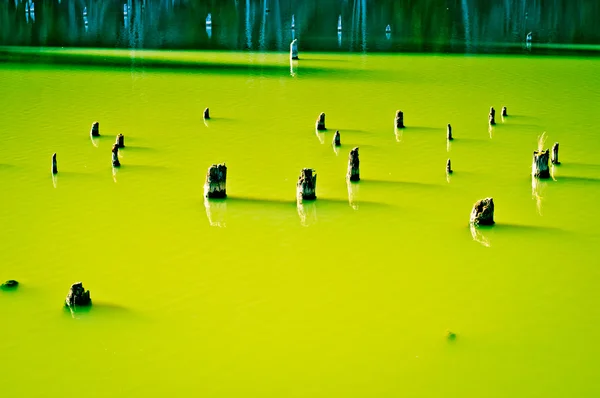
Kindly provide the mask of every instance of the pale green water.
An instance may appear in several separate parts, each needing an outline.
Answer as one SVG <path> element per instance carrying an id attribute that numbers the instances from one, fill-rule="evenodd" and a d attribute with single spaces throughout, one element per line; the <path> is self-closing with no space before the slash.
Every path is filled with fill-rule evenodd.
<path id="1" fill-rule="evenodd" d="M 303 54 L 293 78 L 286 54 L 169 53 L 170 59 L 205 62 L 201 70 L 136 68 L 141 59 L 166 56 L 136 53 L 130 68 L 60 67 L 4 64 L 0 66 L 0 221 L 0 279 L 17 278 L 22 284 L 16 292 L 0 292 L 0 337 L 2 396 L 49 397 L 76 393 L 91 397 L 151 396 L 254 397 L 591 397 L 600 394 L 596 376 L 600 358 L 598 268 L 600 171 L 599 144 L 600 65 L 596 59 L 558 58 Z M 530 157 L 542 132 L 548 135 L 547 147 L 559 140 L 562 165 L 554 169 L 556 181 L 541 182 L 539 210 L 531 191 Z M 210 226 L 201 191 L 208 165 L 224 161 L 228 167 L 228 199 L 215 217 L 223 217 L 225 227 Z M 497 225 L 482 232 L 490 248 L 474 241 L 467 224 L 473 202 L 488 195 L 495 199 Z M 317 198 L 303 227 L 294 199 L 296 180 L 303 166 L 318 170 Z M 80 279 L 91 292 L 94 308 L 73 318 L 61 308 L 69 286 Z M 362 179 L 351 208 L 345 179 L 348 151 L 359 145 Z M 126 135 L 120 170 L 113 177 L 109 151 L 117 133 Z M 392 122 L 396 108 L 404 111 L 407 128 L 396 138 Z M 313 124 L 320 111 L 326 112 L 329 131 L 317 137 Z M 94 147 L 88 131 L 93 120 L 99 120 L 102 136 Z M 498 124 L 490 135 L 486 118 L 490 106 L 496 107 Z M 50 173 L 50 157 L 57 151 L 59 172 L 55 188 Z M 330 145 L 334 130 L 341 130 L 342 147 L 337 155 Z M 452 123 L 455 140 L 447 149 L 445 124 Z M 445 161 L 451 157 L 455 173 L 446 181 Z M 205 127 L 200 111 L 210 105 L 212 118 Z M 445 338 L 446 328 L 458 334 L 454 343 Z M 502 122 L 500 107 L 507 106 L 510 117 Z"/>

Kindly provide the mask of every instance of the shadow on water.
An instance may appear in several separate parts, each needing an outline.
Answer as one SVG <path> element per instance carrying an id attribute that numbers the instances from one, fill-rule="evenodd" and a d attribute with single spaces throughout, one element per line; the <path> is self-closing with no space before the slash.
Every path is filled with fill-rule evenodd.
<path id="1" fill-rule="evenodd" d="M 153 147 L 137 146 L 127 145 L 123 148 L 119 150 L 125 153 L 128 151 L 140 152 L 144 152 L 157 151 L 157 149 Z"/>
<path id="2" fill-rule="evenodd" d="M 360 184 L 368 186 L 378 186 L 383 188 L 386 187 L 399 187 L 415 188 L 436 189 L 440 189 L 444 187 L 444 185 L 430 183 L 410 181 L 397 181 L 387 180 L 365 179 L 361 179 Z"/>
<path id="3" fill-rule="evenodd" d="M 570 170 L 568 169 L 577 170 L 583 170 L 581 171 L 587 170 L 600 171 L 600 164 L 585 163 L 575 162 L 570 162 L 566 163 L 562 163 L 558 165 L 553 165 L 559 169 L 565 169 Z M 0 165 L 1 169 L 2 165 Z"/>
<path id="4" fill-rule="evenodd" d="M 292 199 L 288 200 L 284 199 L 258 198 L 252 197 L 228 196 L 226 201 L 234 206 L 237 204 L 257 205 L 268 206 L 275 206 L 289 208 L 294 208 L 296 205 L 296 200 Z M 211 201 L 215 201 L 215 199 L 210 199 Z"/>
<path id="5" fill-rule="evenodd" d="M 524 235 L 535 237 L 536 236 L 561 236 L 569 233 L 565 230 L 560 228 L 534 225 L 503 223 L 497 223 L 492 226 L 475 226 L 471 224 L 468 227 L 473 240 L 486 247 L 493 246 L 494 240 L 500 236 L 502 236 L 507 239 L 513 237 L 522 239 Z"/>
<path id="6" fill-rule="evenodd" d="M 123 159 L 119 159 L 121 160 L 121 164 L 118 168 L 119 173 L 131 171 L 153 172 L 157 173 L 158 172 L 166 172 L 170 169 L 164 166 L 150 165 L 135 164 L 131 164 L 123 163 Z"/>
<path id="7" fill-rule="evenodd" d="M 113 303 L 98 301 L 92 301 L 92 305 L 87 307 L 77 307 L 73 310 L 66 306 L 63 306 L 64 313 L 68 316 L 76 319 L 92 317 L 97 318 L 109 318 L 130 319 L 132 320 L 137 319 L 141 319 L 139 314 L 137 314 L 129 308 Z"/>
<path id="8" fill-rule="evenodd" d="M 555 176 L 556 182 L 558 184 L 567 182 L 565 183 L 569 184 L 571 183 L 576 184 L 600 184 L 600 178 L 591 177 L 569 176 Z"/>

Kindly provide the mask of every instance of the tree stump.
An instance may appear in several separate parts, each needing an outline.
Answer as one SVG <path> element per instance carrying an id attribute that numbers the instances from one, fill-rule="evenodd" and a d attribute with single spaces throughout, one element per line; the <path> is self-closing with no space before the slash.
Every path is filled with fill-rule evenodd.
<path id="1" fill-rule="evenodd" d="M 493 198 L 489 198 L 481 199 L 476 202 L 473 207 L 470 218 L 470 223 L 476 225 L 494 225 L 494 207 Z"/>
<path id="2" fill-rule="evenodd" d="M 341 137 L 339 131 L 339 130 L 335 132 L 333 139 L 333 145 L 337 147 L 340 146 L 341 146 Z"/>
<path id="3" fill-rule="evenodd" d="M 502 109 L 501 115 L 502 117 L 506 117 L 507 115 L 507 108 L 505 105 Z"/>
<path id="4" fill-rule="evenodd" d="M 115 144 L 120 148 L 124 148 L 124 135 L 122 134 L 118 134 L 120 135 L 117 135 Z"/>
<path id="5" fill-rule="evenodd" d="M 112 148 L 112 166 L 115 167 L 119 167 L 120 165 L 119 157 L 118 156 L 119 148 L 118 144 L 115 143 Z"/>
<path id="6" fill-rule="evenodd" d="M 347 177 L 350 181 L 355 182 L 360 180 L 359 165 L 359 148 L 355 147 L 350 151 L 349 156 L 348 164 Z"/>
<path id="7" fill-rule="evenodd" d="M 320 113 L 316 125 L 317 123 L 317 130 L 321 131 L 326 130 L 325 123 L 325 113 Z"/>
<path id="8" fill-rule="evenodd" d="M 15 280 L 7 280 L 7 281 L 1 284 L 0 287 L 3 290 L 8 290 L 15 289 L 19 284 L 19 282 Z"/>
<path id="9" fill-rule="evenodd" d="M 396 128 L 404 128 L 403 112 L 399 110 L 398 109 L 396 113 L 395 122 Z"/>
<path id="10" fill-rule="evenodd" d="M 206 108 L 205 109 L 203 113 L 203 118 L 206 119 L 210 119 L 209 107 L 208 109 L 208 107 Z"/>
<path id="11" fill-rule="evenodd" d="M 489 118 L 489 123 L 490 125 L 494 125 L 496 124 L 495 119 L 495 110 L 492 106 L 490 109 Z"/>
<path id="12" fill-rule="evenodd" d="M 225 164 L 215 164 L 210 166 L 207 172 L 205 181 L 204 190 L 204 196 L 207 198 L 226 198 L 226 186 L 227 168 Z"/>
<path id="13" fill-rule="evenodd" d="M 290 58 L 293 60 L 299 60 L 298 51 L 297 39 L 295 39 L 291 42 L 290 47 Z"/>
<path id="14" fill-rule="evenodd" d="M 559 143 L 557 141 L 552 147 L 552 153 L 551 162 L 556 165 L 560 164 L 558 156 L 559 147 Z"/>
<path id="15" fill-rule="evenodd" d="M 77 282 L 72 285 L 66 297 L 65 301 L 65 305 L 70 308 L 73 309 L 77 307 L 82 307 L 91 305 L 90 292 L 85 290 L 81 282 Z"/>
<path id="16" fill-rule="evenodd" d="M 96 137 L 100 136 L 99 127 L 99 122 L 95 121 L 92 125 L 90 133 L 92 137 Z"/>
<path id="17" fill-rule="evenodd" d="M 544 179 L 550 177 L 550 172 L 548 162 L 549 164 L 549 159 L 550 153 L 548 149 L 544 150 L 538 151 L 537 150 L 533 152 L 532 175 L 537 178 Z"/>
<path id="18" fill-rule="evenodd" d="M 446 171 L 449 175 L 450 174 L 454 171 L 451 168 L 451 161 L 449 158 L 447 161 L 446 167 Z"/>
<path id="19" fill-rule="evenodd" d="M 448 124 L 447 127 L 447 140 L 451 141 L 452 139 L 453 141 L 452 130 L 451 124 Z"/>
<path id="20" fill-rule="evenodd" d="M 305 168 L 301 170 L 301 172 L 297 184 L 297 195 L 299 199 L 306 200 L 316 200 L 316 185 L 317 175 L 314 169 Z"/>
<path id="21" fill-rule="evenodd" d="M 58 173 L 57 164 L 57 155 L 55 152 L 52 156 L 52 169 L 51 167 L 52 174 L 56 174 Z"/>

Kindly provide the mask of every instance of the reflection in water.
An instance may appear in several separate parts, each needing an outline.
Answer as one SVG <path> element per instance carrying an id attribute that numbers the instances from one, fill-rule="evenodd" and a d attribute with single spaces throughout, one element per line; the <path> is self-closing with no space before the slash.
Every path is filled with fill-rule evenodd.
<path id="1" fill-rule="evenodd" d="M 480 229 L 472 223 L 470 225 L 470 230 L 473 240 L 481 244 L 486 247 L 490 247 L 491 245 L 489 239 L 485 237 Z"/>
<path id="2" fill-rule="evenodd" d="M 348 196 L 349 204 L 354 210 L 358 210 L 359 206 L 358 207 L 359 191 L 359 184 L 358 182 L 354 182 L 347 180 Z"/>
<path id="3" fill-rule="evenodd" d="M 117 170 L 119 169 L 113 166 L 112 168 L 112 172 L 113 180 L 116 184 L 117 182 L 117 175 L 119 171 Z"/>
<path id="4" fill-rule="evenodd" d="M 536 204 L 537 213 L 542 217 L 542 202 L 543 202 L 546 189 L 547 189 L 548 183 L 532 176 L 532 199 L 535 200 Z M 554 178 L 553 174 L 552 176 L 553 180 Z"/>
<path id="5" fill-rule="evenodd" d="M 317 129 L 315 127 L 315 132 L 318 139 L 321 144 L 324 144 L 325 142 L 325 134 L 321 132 Z"/>
<path id="6" fill-rule="evenodd" d="M 292 77 L 296 77 L 297 73 L 297 62 L 294 62 L 295 61 L 290 58 L 290 73 Z"/>
<path id="7" fill-rule="evenodd" d="M 53 174 L 52 172 L 51 176 L 52 176 L 53 187 L 56 188 L 57 188 L 58 177 L 57 174 Z"/>
<path id="8" fill-rule="evenodd" d="M 338 20 L 337 33 L 338 43 L 338 47 L 341 47 L 342 39 L 342 17 L 340 14 Z"/>
<path id="9" fill-rule="evenodd" d="M 227 205 L 225 199 L 209 199 L 205 197 L 204 202 L 207 217 L 210 225 L 214 227 L 226 227 L 226 221 Z"/>
<path id="10" fill-rule="evenodd" d="M 398 143 L 402 142 L 403 134 L 403 129 L 398 129 L 394 122 L 394 132 L 396 140 Z"/>
<path id="11" fill-rule="evenodd" d="M 314 200 L 308 201 L 303 201 L 300 197 L 297 201 L 297 208 L 298 214 L 300 218 L 301 225 L 307 227 L 316 223 L 317 221 L 317 216 L 316 203 Z"/>
<path id="12" fill-rule="evenodd" d="M 212 37 L 212 18 L 211 13 L 208 13 L 208 15 L 206 18 L 206 32 L 209 39 Z"/>
<path id="13" fill-rule="evenodd" d="M 451 148 L 451 144 L 452 145 L 450 140 L 446 140 L 446 148 L 447 152 L 450 152 Z"/>

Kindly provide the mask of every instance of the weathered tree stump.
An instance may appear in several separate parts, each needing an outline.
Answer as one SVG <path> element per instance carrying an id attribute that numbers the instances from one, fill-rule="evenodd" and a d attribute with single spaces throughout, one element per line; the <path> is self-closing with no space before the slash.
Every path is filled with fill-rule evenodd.
<path id="1" fill-rule="evenodd" d="M 320 113 L 316 123 L 317 125 L 317 130 L 321 131 L 326 130 L 325 123 L 325 113 Z"/>
<path id="2" fill-rule="evenodd" d="M 19 284 L 19 282 L 15 280 L 7 280 L 7 281 L 1 284 L 0 287 L 3 290 L 8 290 L 15 289 Z"/>
<path id="3" fill-rule="evenodd" d="M 297 193 L 298 199 L 307 200 L 316 200 L 316 187 L 317 175 L 314 169 L 305 168 L 301 170 L 301 172 L 297 184 Z"/>
<path id="4" fill-rule="evenodd" d="M 68 293 L 65 300 L 65 305 L 70 308 L 73 309 L 77 307 L 83 307 L 91 305 L 90 292 L 85 290 L 81 281 L 76 283 L 72 284 Z"/>
<path id="5" fill-rule="evenodd" d="M 507 115 L 507 108 L 505 105 L 502 109 L 501 114 L 502 117 L 506 117 Z"/>
<path id="6" fill-rule="evenodd" d="M 359 163 L 359 148 L 355 147 L 350 151 L 349 155 L 347 175 L 347 178 L 351 181 L 355 182 L 360 180 Z"/>
<path id="7" fill-rule="evenodd" d="M 456 338 L 457 337 L 455 333 L 449 330 L 446 330 L 446 338 L 450 341 L 454 341 Z"/>
<path id="8" fill-rule="evenodd" d="M 494 207 L 493 198 L 489 198 L 481 199 L 476 202 L 473 207 L 470 218 L 470 223 L 476 225 L 494 225 Z"/>
<path id="9" fill-rule="evenodd" d="M 116 142 L 115 143 L 119 148 L 123 148 L 125 147 L 124 142 L 124 135 L 122 134 L 118 134 L 116 138 Z"/>
<path id="10" fill-rule="evenodd" d="M 205 109 L 203 113 L 203 118 L 206 119 L 210 119 L 209 107 L 208 109 L 208 107 L 206 108 Z"/>
<path id="11" fill-rule="evenodd" d="M 451 161 L 449 158 L 447 161 L 446 167 L 446 171 L 449 175 L 450 174 L 454 171 L 451 168 Z"/>
<path id="12" fill-rule="evenodd" d="M 293 60 L 299 60 L 298 51 L 297 39 L 295 39 L 291 42 L 290 47 L 290 58 Z"/>
<path id="13" fill-rule="evenodd" d="M 341 137 L 339 131 L 339 130 L 335 132 L 333 139 L 333 145 L 337 147 L 337 146 L 341 146 Z"/>
<path id="14" fill-rule="evenodd" d="M 204 188 L 204 196 L 207 198 L 227 198 L 226 189 L 227 166 L 224 163 L 222 164 L 215 164 L 210 166 L 207 172 L 206 177 Z"/>
<path id="15" fill-rule="evenodd" d="M 112 166 L 115 167 L 119 167 L 120 165 L 120 163 L 118 155 L 119 151 L 119 147 L 118 144 L 114 143 L 111 151 L 112 153 Z"/>
<path id="16" fill-rule="evenodd" d="M 538 151 L 537 150 L 533 152 L 532 175 L 537 178 L 544 179 L 550 177 L 549 162 L 550 153 L 548 149 L 544 150 Z"/>
<path id="17" fill-rule="evenodd" d="M 556 165 L 560 164 L 558 156 L 559 147 L 559 143 L 557 141 L 552 147 L 552 153 L 551 162 Z"/>
<path id="18" fill-rule="evenodd" d="M 395 122 L 396 128 L 404 128 L 403 112 L 399 110 L 397 110 L 395 118 Z"/>
<path id="19" fill-rule="evenodd" d="M 90 133 L 92 137 L 96 137 L 100 136 L 99 127 L 99 122 L 95 121 L 92 125 Z"/>
<path id="20" fill-rule="evenodd" d="M 452 130 L 451 124 L 448 124 L 447 127 L 447 140 L 451 141 L 452 139 L 453 141 Z"/>
<path id="21" fill-rule="evenodd" d="M 495 110 L 492 106 L 490 109 L 489 118 L 489 123 L 490 125 L 494 125 L 496 124 L 495 119 Z"/>
<path id="22" fill-rule="evenodd" d="M 56 174 L 58 173 L 57 164 L 57 155 L 55 152 L 52 156 L 52 169 L 51 167 L 52 174 Z"/>

